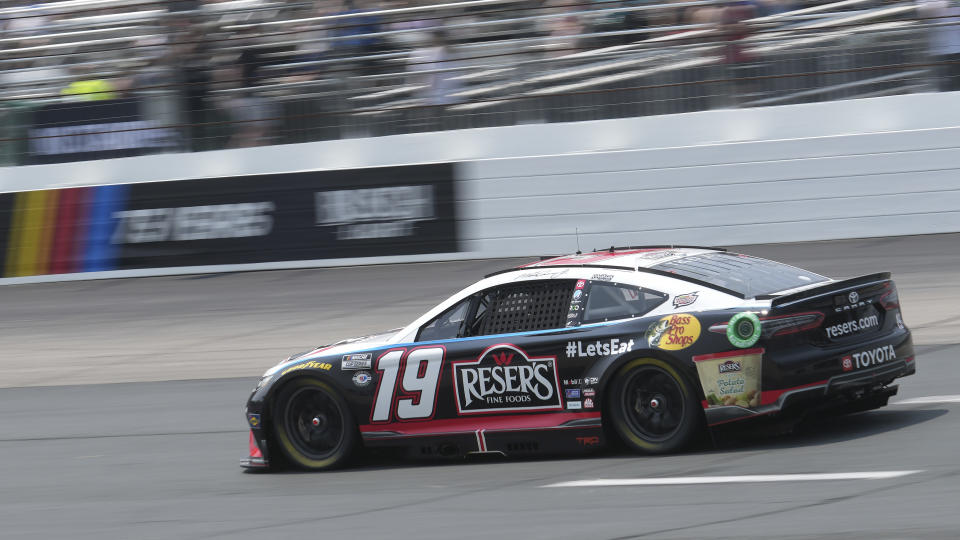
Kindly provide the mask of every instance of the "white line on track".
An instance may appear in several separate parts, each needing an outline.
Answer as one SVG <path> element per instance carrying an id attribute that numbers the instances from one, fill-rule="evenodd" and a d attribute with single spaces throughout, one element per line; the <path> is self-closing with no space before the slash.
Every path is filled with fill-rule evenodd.
<path id="1" fill-rule="evenodd" d="M 892 405 L 905 405 L 928 404 L 956 403 L 960 403 L 960 395 L 941 395 L 937 396 L 927 396 L 897 401 L 889 404 Z"/>
<path id="2" fill-rule="evenodd" d="M 765 475 L 717 476 L 683 477 L 603 479 L 570 481 L 546 485 L 541 487 L 607 487 L 630 486 L 681 485 L 716 484 L 725 483 L 757 483 L 811 481 L 852 480 L 865 480 L 888 479 L 900 477 L 923 472 L 920 470 L 849 472 L 837 473 L 791 474 Z"/>

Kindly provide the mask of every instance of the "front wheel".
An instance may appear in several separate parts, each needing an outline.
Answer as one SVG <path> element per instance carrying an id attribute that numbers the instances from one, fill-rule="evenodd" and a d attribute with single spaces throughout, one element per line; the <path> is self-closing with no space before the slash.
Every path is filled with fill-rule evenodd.
<path id="1" fill-rule="evenodd" d="M 628 447 L 641 453 L 656 454 L 677 451 L 689 444 L 702 431 L 703 421 L 702 409 L 697 402 L 693 387 L 673 366 L 659 359 L 645 358 L 630 361 L 616 374 L 609 393 L 608 409 L 613 428 Z"/>
<path id="2" fill-rule="evenodd" d="M 274 433 L 281 449 L 290 462 L 300 468 L 311 470 L 327 470 L 342 466 L 351 456 L 358 440 L 356 424 L 343 398 L 327 383 L 316 379 L 300 378 L 289 383 L 278 396 L 275 402 L 274 415 Z"/>

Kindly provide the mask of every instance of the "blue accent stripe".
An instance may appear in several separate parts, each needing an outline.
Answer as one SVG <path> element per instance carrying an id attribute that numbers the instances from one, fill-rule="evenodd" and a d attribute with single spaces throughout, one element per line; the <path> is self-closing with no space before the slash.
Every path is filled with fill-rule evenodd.
<path id="1" fill-rule="evenodd" d="M 115 185 L 99 186 L 94 189 L 88 218 L 89 222 L 83 269 L 85 271 L 101 271 L 112 270 L 116 268 L 116 257 L 118 249 L 111 241 L 117 221 L 113 214 L 124 209 L 129 191 L 129 185 Z"/>

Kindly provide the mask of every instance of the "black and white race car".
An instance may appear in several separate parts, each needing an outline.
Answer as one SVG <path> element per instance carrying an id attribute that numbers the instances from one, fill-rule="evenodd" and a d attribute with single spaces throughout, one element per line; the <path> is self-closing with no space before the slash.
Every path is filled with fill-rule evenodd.
<path id="1" fill-rule="evenodd" d="M 267 371 L 248 400 L 246 414 L 251 430 L 247 467 L 265 467 L 282 462 L 310 470 L 338 467 L 363 447 L 400 447 L 415 455 L 436 456 L 493 453 L 511 455 L 593 450 L 614 436 L 639 453 L 678 451 L 709 427 L 769 415 L 801 414 L 813 410 L 859 411 L 882 407 L 897 390 L 894 379 L 915 373 L 914 349 L 900 312 L 897 291 L 887 272 L 838 281 L 782 263 L 711 248 L 624 248 L 552 258 L 493 274 L 457 293 L 404 328 L 377 335 L 347 340 L 294 356 Z"/>

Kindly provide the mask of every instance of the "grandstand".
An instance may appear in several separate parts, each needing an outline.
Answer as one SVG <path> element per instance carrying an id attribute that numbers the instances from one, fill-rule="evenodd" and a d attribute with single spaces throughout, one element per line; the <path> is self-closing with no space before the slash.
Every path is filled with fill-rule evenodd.
<path id="1" fill-rule="evenodd" d="M 957 88 L 950 53 L 932 47 L 938 36 L 960 31 L 956 8 L 874 0 L 805 1 L 775 0 L 736 1 L 700 0 L 654 3 L 638 0 L 470 0 L 437 4 L 408 0 L 227 0 L 223 1 L 71 0 L 46 2 L 10 1 L 0 12 L 3 48 L 0 52 L 0 118 L 3 165 L 20 164 L 110 156 L 112 151 L 176 152 L 539 122 L 561 122 L 833 100 Z"/>

